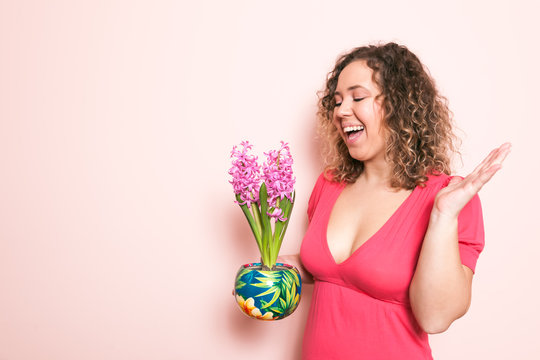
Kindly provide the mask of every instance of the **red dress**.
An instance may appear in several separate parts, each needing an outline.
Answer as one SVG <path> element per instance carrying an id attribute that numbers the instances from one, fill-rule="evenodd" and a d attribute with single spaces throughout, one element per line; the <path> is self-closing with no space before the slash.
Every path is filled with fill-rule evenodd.
<path id="1" fill-rule="evenodd" d="M 441 188 L 447 185 L 451 177 L 444 174 L 437 176 L 431 175 L 424 188 L 417 186 L 384 225 L 346 260 L 338 265 L 334 260 L 327 245 L 326 232 L 331 211 L 345 184 L 327 181 L 321 173 L 311 195 L 308 206 L 309 226 L 302 243 L 300 254 L 303 265 L 313 275 L 315 282 L 311 304 L 304 334 L 302 360 L 393 359 L 432 359 L 427 333 L 421 329 L 413 315 L 409 300 L 408 289 L 414 273 L 433 205 L 434 197 Z M 477 259 L 484 246 L 484 232 L 481 205 L 477 194 L 462 210 L 458 219 L 459 249 L 462 263 L 474 271 Z"/>

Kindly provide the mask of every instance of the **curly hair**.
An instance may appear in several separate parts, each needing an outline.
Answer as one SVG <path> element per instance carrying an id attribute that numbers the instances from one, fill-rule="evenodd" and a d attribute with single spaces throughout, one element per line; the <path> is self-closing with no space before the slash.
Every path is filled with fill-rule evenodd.
<path id="1" fill-rule="evenodd" d="M 327 177 L 334 181 L 354 183 L 364 169 L 363 162 L 352 158 L 345 143 L 332 121 L 335 104 L 335 93 L 339 76 L 345 67 L 355 61 L 364 61 L 373 71 L 373 80 L 382 91 L 376 98 L 382 97 L 383 125 L 388 131 L 385 154 L 385 159 L 392 165 L 391 187 L 396 188 L 412 189 L 416 186 L 425 186 L 429 173 L 440 173 L 451 174 L 451 155 L 458 153 L 456 145 L 457 138 L 453 132 L 453 113 L 449 110 L 447 99 L 440 95 L 433 80 L 416 55 L 405 47 L 392 42 L 382 45 L 372 45 L 356 48 L 339 57 L 333 70 L 327 75 L 326 88 L 319 92 L 318 113 L 318 132 L 323 144 L 323 153 Z"/>

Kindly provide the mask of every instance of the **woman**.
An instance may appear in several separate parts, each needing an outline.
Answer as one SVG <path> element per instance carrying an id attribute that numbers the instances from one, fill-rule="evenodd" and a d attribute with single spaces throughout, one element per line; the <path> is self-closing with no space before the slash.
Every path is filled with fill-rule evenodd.
<path id="1" fill-rule="evenodd" d="M 443 97 L 439 95 L 432 80 L 417 57 L 404 46 L 390 43 L 357 48 L 339 58 L 327 81 L 319 103 L 320 132 L 328 144 L 326 169 L 317 181 L 310 198 L 308 208 L 309 225 L 299 254 L 280 257 L 279 261 L 294 264 L 300 269 L 303 281 L 315 284 L 303 342 L 303 359 L 432 359 L 427 335 L 445 331 L 451 323 L 466 313 L 471 302 L 471 286 L 477 258 L 484 246 L 482 212 L 477 192 L 499 170 L 511 144 L 505 144 L 495 150 L 466 178 L 450 176 L 450 159 L 455 149 L 450 112 Z"/>

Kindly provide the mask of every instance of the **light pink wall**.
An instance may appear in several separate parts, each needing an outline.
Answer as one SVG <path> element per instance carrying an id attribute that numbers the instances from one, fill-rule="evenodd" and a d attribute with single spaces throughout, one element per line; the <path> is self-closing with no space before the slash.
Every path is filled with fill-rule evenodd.
<path id="1" fill-rule="evenodd" d="M 456 2 L 410 1 L 375 2 L 251 1 L 130 1 L 17 1 L 0 2 L 0 360 L 215 359 L 298 359 L 312 288 L 306 287 L 298 312 L 278 323 L 257 322 L 242 316 L 230 294 L 234 276 L 240 264 L 257 260 L 257 249 L 228 184 L 229 152 L 232 145 L 248 138 L 260 153 L 278 145 L 281 139 L 289 141 L 295 160 L 298 200 L 282 253 L 298 252 L 306 223 L 306 202 L 320 167 L 314 133 L 315 96 L 338 54 L 352 47 L 379 40 L 394 40 L 409 46 L 427 65 L 449 101 L 463 134 L 464 176 L 494 147 L 507 140 L 515 146 L 502 171 L 481 192 L 488 240 L 475 274 L 472 305 L 465 317 L 456 321 L 446 333 L 430 337 L 436 359 L 536 359 L 540 354 L 540 320 L 538 280 L 539 231 L 538 226 L 539 132 L 538 101 L 539 63 L 537 7 L 532 0 Z"/>

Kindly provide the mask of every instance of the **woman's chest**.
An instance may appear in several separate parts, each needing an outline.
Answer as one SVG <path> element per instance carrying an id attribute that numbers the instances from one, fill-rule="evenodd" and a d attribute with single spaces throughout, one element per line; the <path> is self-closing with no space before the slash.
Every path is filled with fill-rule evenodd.
<path id="1" fill-rule="evenodd" d="M 429 220 L 430 207 L 433 202 L 419 191 L 411 194 L 404 200 L 393 204 L 398 210 L 371 206 L 372 212 L 380 211 L 377 216 L 371 217 L 368 212 L 364 219 L 373 219 L 380 222 L 366 233 L 354 232 L 357 228 L 349 225 L 358 221 L 356 212 L 350 211 L 353 216 L 345 216 L 348 212 L 343 207 L 344 212 L 335 211 L 334 205 L 338 206 L 337 194 L 333 194 L 317 208 L 303 240 L 301 252 L 303 264 L 313 275 L 316 279 L 340 284 L 368 294 L 376 298 L 402 302 L 408 302 L 408 289 L 414 273 Z M 344 247 L 341 259 L 336 247 L 330 248 L 331 240 L 352 238 L 365 240 L 360 244 L 350 240 L 348 249 Z M 334 223 L 329 222 L 332 215 L 344 214 L 336 219 Z"/>
<path id="2" fill-rule="evenodd" d="M 327 245 L 321 229 L 317 230 L 316 222 L 309 227 L 303 242 L 301 251 L 302 261 L 307 270 L 318 280 L 339 284 L 367 294 L 378 299 L 403 303 L 408 303 L 408 289 L 412 280 L 420 252 L 428 221 L 422 218 L 413 218 L 407 221 L 395 221 L 391 226 L 387 226 L 374 237 L 360 247 L 341 263 L 336 263 Z"/>
<path id="3" fill-rule="evenodd" d="M 395 192 L 381 191 L 371 191 L 367 189 L 357 189 L 345 187 L 336 200 L 330 212 L 326 233 L 326 239 L 330 252 L 336 263 L 341 263 L 348 259 L 354 252 L 375 236 L 396 217 L 400 209 L 411 195 L 411 191 L 405 190 Z"/>

